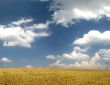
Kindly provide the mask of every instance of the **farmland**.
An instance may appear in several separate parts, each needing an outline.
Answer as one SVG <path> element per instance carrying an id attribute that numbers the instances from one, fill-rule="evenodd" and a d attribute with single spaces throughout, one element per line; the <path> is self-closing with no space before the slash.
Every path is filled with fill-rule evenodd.
<path id="1" fill-rule="evenodd" d="M 102 70 L 83 70 L 71 69 L 49 68 L 1 68 L 0 71 L 0 85 L 110 85 L 110 71 Z"/>

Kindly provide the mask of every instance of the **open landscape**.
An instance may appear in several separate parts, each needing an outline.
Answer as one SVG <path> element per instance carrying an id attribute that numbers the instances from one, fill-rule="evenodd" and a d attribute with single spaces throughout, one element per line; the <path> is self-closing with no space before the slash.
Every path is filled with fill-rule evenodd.
<path id="1" fill-rule="evenodd" d="M 110 71 L 104 70 L 84 70 L 72 69 L 68 69 L 52 68 L 13 68 L 15 69 L 11 68 L 1 68 L 0 71 L 0 85 L 110 85 Z"/>
<path id="2" fill-rule="evenodd" d="M 110 85 L 110 0 L 0 0 L 0 85 Z"/>

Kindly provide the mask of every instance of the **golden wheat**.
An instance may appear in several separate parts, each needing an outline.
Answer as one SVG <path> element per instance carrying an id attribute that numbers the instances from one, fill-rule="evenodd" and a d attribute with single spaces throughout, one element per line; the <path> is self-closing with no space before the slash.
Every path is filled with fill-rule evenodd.
<path id="1" fill-rule="evenodd" d="M 0 72 L 0 85 L 110 85 L 110 71 L 100 70 L 81 70 L 67 69 L 63 69 L 47 68 L 35 68 L 37 69 L 33 68 L 34 69 L 18 68 L 14 69 L 12 68 L 2 69 L 1 67 Z"/>

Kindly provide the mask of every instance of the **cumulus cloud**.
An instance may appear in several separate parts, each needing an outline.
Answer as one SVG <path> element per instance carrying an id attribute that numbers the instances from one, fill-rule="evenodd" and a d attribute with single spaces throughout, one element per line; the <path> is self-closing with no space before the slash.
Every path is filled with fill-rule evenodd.
<path id="1" fill-rule="evenodd" d="M 99 52 L 98 52 L 104 61 L 109 61 L 110 59 L 110 49 L 100 49 Z"/>
<path id="2" fill-rule="evenodd" d="M 38 30 L 42 30 L 45 29 L 43 30 L 48 29 L 48 27 L 51 22 L 49 21 L 45 22 L 47 23 L 43 23 L 33 24 L 32 26 L 28 27 L 33 30 L 40 29 Z"/>
<path id="3" fill-rule="evenodd" d="M 50 67 L 61 67 L 65 64 L 61 63 L 62 60 L 56 60 L 54 63 L 50 64 Z"/>
<path id="4" fill-rule="evenodd" d="M 49 56 L 51 57 L 46 57 L 49 59 L 54 60 L 54 63 L 50 64 L 51 67 L 58 67 L 69 68 L 73 68 L 88 69 L 104 69 L 109 68 L 110 70 L 109 64 L 110 66 L 109 60 L 110 62 L 110 55 L 109 57 L 110 53 L 110 49 L 100 49 L 99 51 L 94 53 L 94 56 L 89 56 L 88 53 L 83 53 L 78 51 L 74 51 L 74 50 L 70 53 L 65 53 L 61 56 L 57 57 L 58 55 L 57 56 L 53 55 Z M 72 62 L 73 60 L 72 64 L 71 62 L 68 64 L 65 63 L 64 60 L 70 60 L 70 58 Z"/>
<path id="5" fill-rule="evenodd" d="M 78 47 L 80 46 L 76 46 L 72 49 L 75 51 L 85 53 L 88 51 L 89 47 L 84 48 Z"/>
<path id="6" fill-rule="evenodd" d="M 33 68 L 33 66 L 32 65 L 29 65 L 25 66 L 25 68 Z"/>
<path id="7" fill-rule="evenodd" d="M 76 21 L 81 20 L 79 19 L 90 20 L 98 20 L 104 16 L 108 17 L 109 19 L 110 17 L 110 7 L 109 5 L 110 1 L 108 0 L 68 0 L 70 1 L 66 0 L 53 0 L 53 2 L 50 7 L 51 10 L 54 10 L 53 19 L 57 24 L 61 24 L 65 26 L 69 26 L 67 25 L 73 23 Z"/>
<path id="8" fill-rule="evenodd" d="M 97 63 L 101 58 L 101 56 L 97 53 L 95 53 L 94 57 L 91 58 L 89 62 L 91 63 L 89 64 L 93 64 L 91 65 L 96 64 L 97 64 Z"/>
<path id="9" fill-rule="evenodd" d="M 57 58 L 53 55 L 49 55 L 47 56 L 46 57 L 46 58 L 52 60 L 56 60 Z"/>
<path id="10" fill-rule="evenodd" d="M 78 59 L 73 58 L 75 59 L 72 58 L 73 62 L 74 63 L 67 64 L 64 62 L 62 61 L 65 60 L 66 59 L 67 61 L 67 58 L 65 58 L 62 60 L 63 59 L 58 59 L 53 63 L 49 65 L 52 67 L 57 67 L 70 68 L 76 68 L 89 69 L 100 69 L 98 68 L 104 69 L 104 66 L 106 66 L 106 64 L 97 63 L 99 62 L 101 58 L 97 52 L 93 57 L 88 56 L 86 59 L 87 54 L 84 54 L 86 55 L 84 59 L 84 55 L 83 57 L 82 59 L 81 54 Z M 60 56 L 63 57 L 65 56 Z M 80 60 L 80 61 L 79 62 L 79 60 Z"/>
<path id="11" fill-rule="evenodd" d="M 110 36 L 109 38 L 110 34 L 110 31 L 101 32 L 96 30 L 92 30 L 90 31 L 86 34 L 84 34 L 84 36 L 82 38 L 76 39 L 73 43 L 77 45 L 81 45 L 80 46 L 82 45 L 84 46 L 88 46 L 92 45 L 97 44 L 110 45 Z"/>
<path id="12" fill-rule="evenodd" d="M 33 21 L 33 19 L 32 18 L 28 19 L 22 18 L 21 19 L 17 21 L 14 21 L 10 24 L 14 25 L 18 25 L 19 26 L 20 25 L 29 23 Z"/>
<path id="13" fill-rule="evenodd" d="M 94 56 L 88 58 L 90 59 L 86 60 L 82 60 L 81 62 L 76 61 L 75 63 L 71 64 L 70 63 L 70 67 L 78 68 L 87 69 L 99 69 L 99 68 L 103 69 L 103 65 L 101 63 L 97 63 L 99 62 L 101 58 L 99 54 L 97 53 L 95 53 Z"/>
<path id="14" fill-rule="evenodd" d="M 84 60 L 88 60 L 89 56 L 86 54 L 79 52 L 73 51 L 72 53 L 68 54 L 67 53 L 63 54 L 63 56 L 62 57 L 67 59 L 71 59 L 79 61 Z"/>
<path id="15" fill-rule="evenodd" d="M 92 69 L 110 69 L 110 49 L 105 49 L 107 48 L 102 49 L 98 49 L 100 50 L 92 54 L 93 56 L 90 55 L 88 51 L 90 50 L 89 47 L 90 49 L 92 45 L 100 44 L 105 45 L 110 45 L 110 31 L 106 31 L 102 32 L 96 30 L 92 30 L 90 31 L 81 38 L 79 38 L 75 40 L 74 40 L 73 44 L 76 46 L 73 47 L 73 51 L 69 53 L 64 53 L 61 55 L 51 55 L 47 56 L 48 59 L 53 60 L 54 63 L 50 64 L 50 66 L 55 67 L 73 68 Z M 69 63 L 70 64 L 65 63 L 65 60 L 67 60 L 74 61 Z"/>
<path id="16" fill-rule="evenodd" d="M 59 66 L 64 67 L 66 66 L 67 67 L 64 63 L 61 63 L 65 60 L 73 60 L 74 62 L 77 61 L 77 62 L 86 61 L 90 58 L 89 57 L 88 55 L 84 53 L 79 51 L 78 49 L 78 51 L 74 50 L 70 53 L 65 53 L 60 56 L 59 55 L 53 56 L 55 55 L 49 55 L 48 54 L 47 59 L 54 60 L 54 63 L 49 66 L 61 67 Z M 81 47 L 80 50 L 82 50 Z M 69 65 L 69 67 L 70 67 L 70 66 Z"/>
<path id="17" fill-rule="evenodd" d="M 4 57 L 0 59 L 0 61 L 4 63 L 9 63 L 13 61 L 5 57 Z"/>
<path id="18" fill-rule="evenodd" d="M 42 24 L 39 23 L 38 25 L 36 24 L 38 27 L 36 27 L 42 30 L 38 31 L 40 30 L 34 28 L 35 24 L 32 24 L 33 20 L 31 19 L 27 19 L 21 18 L 20 20 L 12 22 L 11 24 L 5 25 L 0 25 L 0 40 L 4 41 L 3 42 L 3 46 L 18 46 L 30 48 L 31 47 L 31 43 L 34 42 L 35 38 L 38 37 L 45 37 L 49 36 L 49 33 L 47 32 L 47 28 L 49 24 L 46 24 L 46 25 L 42 23 Z M 30 24 L 28 27 L 29 22 Z"/>

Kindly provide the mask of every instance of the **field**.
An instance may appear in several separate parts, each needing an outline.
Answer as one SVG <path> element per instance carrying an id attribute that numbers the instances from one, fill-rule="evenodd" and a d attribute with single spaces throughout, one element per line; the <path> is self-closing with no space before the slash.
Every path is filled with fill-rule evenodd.
<path id="1" fill-rule="evenodd" d="M 64 69 L 48 68 L 35 68 L 37 69 L 33 68 L 29 69 L 23 68 L 15 68 L 17 69 L 10 68 L 2 69 L 1 67 L 0 72 L 0 85 L 110 85 L 110 71 L 100 70 L 80 70 L 68 69 Z"/>

